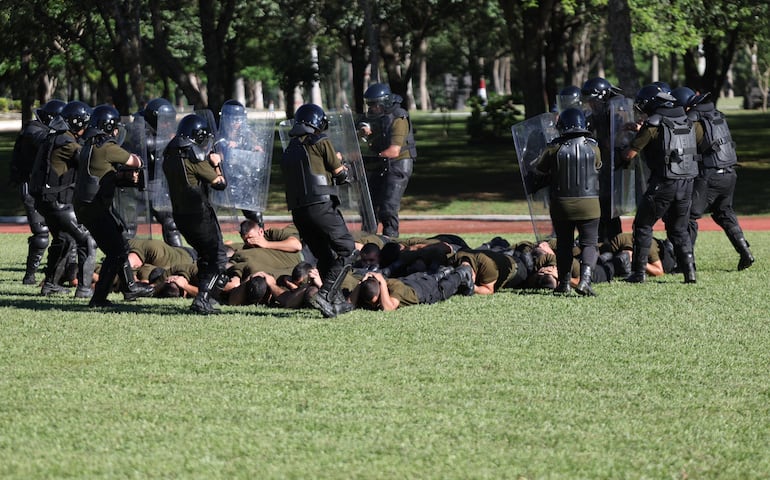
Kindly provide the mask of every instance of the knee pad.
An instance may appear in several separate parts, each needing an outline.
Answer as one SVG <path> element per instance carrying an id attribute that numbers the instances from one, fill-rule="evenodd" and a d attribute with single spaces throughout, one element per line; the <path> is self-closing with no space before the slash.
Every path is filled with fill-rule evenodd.
<path id="1" fill-rule="evenodd" d="M 45 234 L 36 234 L 28 237 L 28 243 L 30 248 L 41 250 L 45 250 L 49 245 L 49 236 L 47 231 Z"/>

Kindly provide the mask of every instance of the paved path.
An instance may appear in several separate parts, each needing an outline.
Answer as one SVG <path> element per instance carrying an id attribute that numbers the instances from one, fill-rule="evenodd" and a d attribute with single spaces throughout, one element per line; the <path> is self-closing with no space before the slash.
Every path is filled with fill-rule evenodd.
<path id="1" fill-rule="evenodd" d="M 400 229 L 402 234 L 426 233 L 454 233 L 459 234 L 472 233 L 512 234 L 517 233 L 533 233 L 532 223 L 526 217 L 516 216 L 403 216 Z M 29 228 L 25 222 L 25 217 L 0 218 L 0 233 L 29 233 Z M 739 217 L 740 226 L 746 231 L 765 231 L 770 230 L 770 217 L 751 217 Z M 704 231 L 719 231 L 720 227 L 714 223 L 711 218 L 702 218 L 699 223 L 699 230 Z M 283 227 L 291 221 L 289 217 L 266 217 L 267 226 Z M 623 231 L 631 232 L 633 217 L 622 217 Z M 661 221 L 655 227 L 655 232 L 661 232 L 665 230 Z"/>

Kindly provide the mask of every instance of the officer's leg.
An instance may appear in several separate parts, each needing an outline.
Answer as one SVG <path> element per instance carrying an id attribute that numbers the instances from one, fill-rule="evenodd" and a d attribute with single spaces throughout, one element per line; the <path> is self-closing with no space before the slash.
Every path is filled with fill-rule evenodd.
<path id="1" fill-rule="evenodd" d="M 401 206 L 401 200 L 406 189 L 413 170 L 413 159 L 405 159 L 391 162 L 387 173 L 384 179 L 382 202 L 380 206 L 379 220 L 383 225 L 383 234 L 392 237 L 398 237 L 399 233 L 399 213 Z"/>
<path id="2" fill-rule="evenodd" d="M 699 176 L 694 181 L 692 199 L 688 224 L 688 231 L 694 248 L 698 233 L 698 221 L 703 215 L 708 207 L 708 198 L 707 194 L 708 186 L 708 181 L 707 177 Z"/>
<path id="3" fill-rule="evenodd" d="M 656 185 L 651 185 L 642 197 L 633 223 L 633 257 L 631 273 L 626 279 L 627 282 L 634 283 L 642 283 L 646 281 L 646 269 L 653 236 L 653 227 L 655 223 L 660 217 L 657 212 Z"/>
<path id="4" fill-rule="evenodd" d="M 715 175 L 718 179 L 714 183 L 714 187 L 718 194 L 714 199 L 711 210 L 712 212 L 712 218 L 724 231 L 734 248 L 740 255 L 738 270 L 742 270 L 750 267 L 755 261 L 748 242 L 745 238 L 742 229 L 739 224 L 737 216 L 733 208 L 733 201 L 734 191 L 737 179 L 737 174 L 733 171 L 727 173 Z"/>
<path id="5" fill-rule="evenodd" d="M 44 217 L 34 208 L 34 198 L 29 195 L 26 191 L 26 183 L 22 187 L 22 198 L 27 216 L 27 220 L 32 234 L 28 239 L 28 253 L 26 261 L 26 268 L 22 283 L 26 285 L 32 285 L 36 283 L 35 274 L 40 265 L 43 256 L 49 245 L 49 229 L 45 222 Z"/>
<path id="6" fill-rule="evenodd" d="M 599 219 L 577 222 L 581 252 L 580 280 L 575 289 L 577 293 L 587 296 L 594 296 L 595 294 L 591 286 L 592 274 L 596 265 L 598 257 L 598 247 L 597 249 Z"/>
<path id="7" fill-rule="evenodd" d="M 311 240 L 308 244 L 318 260 L 317 266 L 322 277 L 323 284 L 316 295 L 310 299 L 311 305 L 320 310 L 325 317 L 333 317 L 352 310 L 353 305 L 347 302 L 341 294 L 340 287 L 345 276 L 349 273 L 357 256 L 354 240 L 350 234 L 339 210 L 329 202 L 308 207 L 305 213 L 309 215 L 308 221 L 310 232 L 315 231 L 315 241 Z"/>
<path id="8" fill-rule="evenodd" d="M 183 242 L 181 234 L 174 220 L 171 212 L 164 212 L 153 210 L 153 214 L 157 220 L 161 225 L 164 242 L 169 245 L 179 247 L 183 246 Z"/>
<path id="9" fill-rule="evenodd" d="M 556 249 L 557 268 L 559 280 L 558 286 L 554 289 L 554 294 L 568 294 L 572 292 L 570 283 L 573 258 L 572 248 L 574 240 L 575 228 L 575 223 L 570 221 L 561 220 L 553 222 L 555 233 L 558 239 Z"/>
<path id="10" fill-rule="evenodd" d="M 214 210 L 210 209 L 199 223 L 192 228 L 188 239 L 199 254 L 197 262 L 199 273 L 199 291 L 190 308 L 194 313 L 206 315 L 220 313 L 217 300 L 221 291 L 229 280 L 225 273 L 227 258 L 219 225 Z"/>
<path id="11" fill-rule="evenodd" d="M 70 292 L 69 290 L 60 285 L 59 281 L 64 273 L 64 269 L 68 259 L 67 256 L 70 246 L 74 241 L 62 228 L 61 216 L 57 215 L 56 205 L 46 202 L 38 204 L 38 211 L 44 216 L 46 224 L 50 231 L 52 239 L 48 249 L 48 256 L 45 271 L 45 277 L 41 290 L 41 295 L 61 294 Z"/>
<path id="12" fill-rule="evenodd" d="M 97 248 L 95 241 L 86 227 L 80 224 L 74 212 L 72 205 L 68 205 L 60 210 L 60 214 L 62 217 L 63 228 L 75 241 L 76 246 L 78 270 L 77 275 L 78 285 L 83 289 L 90 289 L 96 262 Z M 84 298 L 86 291 L 84 290 L 79 295 Z"/>
<path id="13" fill-rule="evenodd" d="M 678 264 L 684 275 L 684 279 L 685 283 L 696 283 L 695 260 L 693 251 L 693 247 L 688 230 L 689 214 L 692 195 L 693 179 L 688 180 L 678 180 L 675 200 L 671 203 L 669 211 L 670 222 L 667 226 L 667 233 L 669 238 L 674 246 Z"/>

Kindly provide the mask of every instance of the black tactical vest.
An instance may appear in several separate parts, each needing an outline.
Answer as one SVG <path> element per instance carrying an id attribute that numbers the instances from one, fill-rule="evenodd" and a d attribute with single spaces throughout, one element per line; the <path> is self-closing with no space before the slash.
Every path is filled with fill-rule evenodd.
<path id="1" fill-rule="evenodd" d="M 648 123 L 659 127 L 660 131 L 658 138 L 663 158 L 652 159 L 653 162 L 662 160 L 662 164 L 650 165 L 651 170 L 658 170 L 664 178 L 673 179 L 694 178 L 698 173 L 697 139 L 693 123 L 680 107 L 674 109 L 661 109 L 647 119 Z"/>
<path id="2" fill-rule="evenodd" d="M 29 186 L 30 195 L 45 202 L 58 202 L 67 204 L 72 202 L 77 170 L 72 167 L 59 177 L 51 167 L 51 155 L 54 150 L 67 144 L 77 142 L 75 138 L 67 134 L 68 126 L 61 117 L 57 117 L 51 122 L 49 133 L 37 152 L 34 164 L 30 173 Z"/>
<path id="3" fill-rule="evenodd" d="M 407 111 L 399 107 L 395 107 L 392 112 L 385 114 L 370 122 L 372 126 L 374 139 L 370 146 L 370 151 L 376 155 L 391 146 L 391 132 L 393 123 L 396 118 L 405 118 L 409 126 L 409 130 L 406 139 L 406 145 L 402 146 L 402 151 L 408 150 L 411 158 L 415 159 L 417 157 L 415 140 L 411 120 Z"/>
<path id="4" fill-rule="evenodd" d="M 325 137 L 309 135 L 301 137 L 293 137 L 282 156 L 281 165 L 285 183 L 285 193 L 288 211 L 314 204 L 337 200 L 338 194 L 337 188 L 331 185 L 326 175 L 314 174 L 311 168 L 309 155 L 306 146 L 303 141 L 313 144 Z"/>
<path id="5" fill-rule="evenodd" d="M 732 139 L 730 131 L 723 113 L 715 109 L 713 103 L 708 103 L 699 105 L 689 112 L 691 118 L 696 121 L 701 121 L 704 131 L 704 137 L 700 145 L 704 147 L 701 152 L 704 167 L 713 168 L 725 168 L 733 166 L 737 164 L 737 154 L 735 148 L 735 143 Z"/>
<path id="6" fill-rule="evenodd" d="M 599 173 L 601 162 L 596 156 L 595 148 L 597 144 L 596 140 L 582 135 L 565 139 L 560 139 L 561 145 L 556 154 L 556 170 L 552 175 L 552 195 L 562 198 L 589 197 L 598 197 L 600 192 Z"/>

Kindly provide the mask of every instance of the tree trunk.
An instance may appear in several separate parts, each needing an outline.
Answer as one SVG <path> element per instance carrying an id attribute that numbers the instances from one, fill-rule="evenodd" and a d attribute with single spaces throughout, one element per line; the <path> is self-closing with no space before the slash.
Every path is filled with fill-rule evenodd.
<path id="1" fill-rule="evenodd" d="M 639 88 L 638 73 L 634 60 L 634 54 L 631 39 L 631 18 L 629 5 L 627 0 L 608 0 L 608 16 L 607 27 L 610 37 L 610 41 L 615 68 L 615 72 L 618 78 L 619 86 L 626 96 L 634 97 Z"/>
<path id="2" fill-rule="evenodd" d="M 499 0 L 507 22 L 512 51 L 516 64 L 524 100 L 525 116 L 530 118 L 546 111 L 548 103 L 548 96 L 545 86 L 543 65 L 545 53 L 545 41 L 549 31 L 550 19 L 554 6 L 555 0 L 543 0 L 537 3 L 536 7 L 527 6 L 528 2 L 521 0 Z"/>

